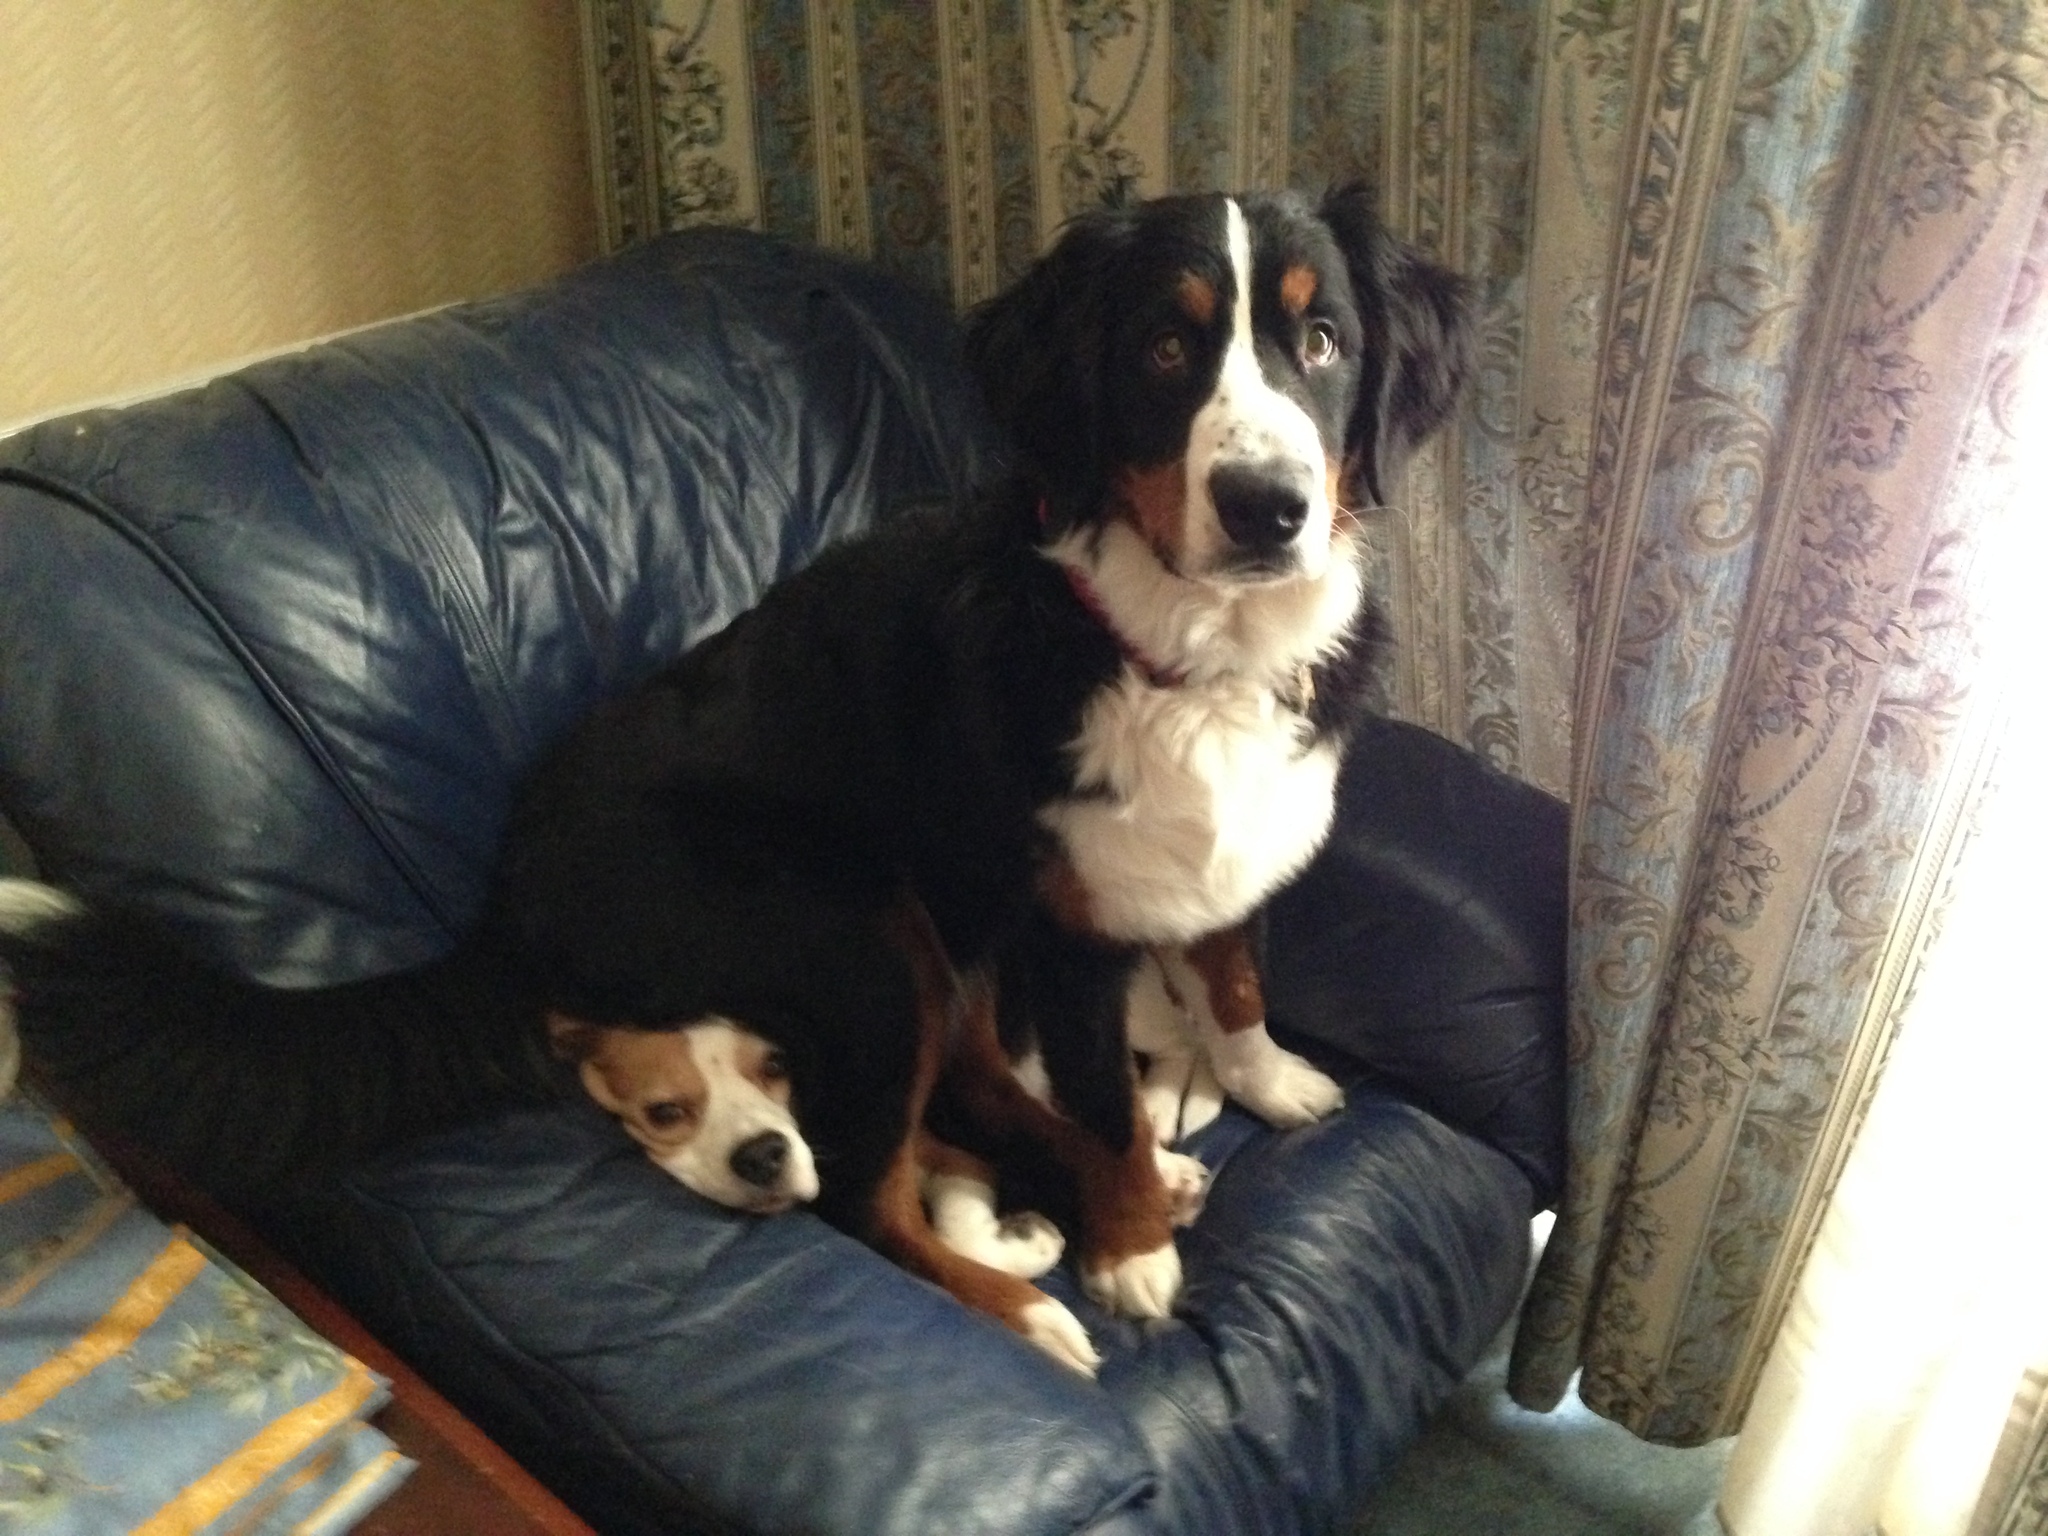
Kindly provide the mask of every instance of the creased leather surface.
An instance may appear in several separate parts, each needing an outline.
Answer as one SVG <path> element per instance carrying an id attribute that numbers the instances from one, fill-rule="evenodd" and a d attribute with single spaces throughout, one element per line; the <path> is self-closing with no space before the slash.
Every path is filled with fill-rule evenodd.
<path id="1" fill-rule="evenodd" d="M 399 323 L 139 407 L 60 419 L 0 445 L 0 656 L 8 691 L 0 723 L 0 800 L 50 875 L 91 898 L 118 895 L 152 906 L 235 970 L 281 986 L 337 983 L 430 959 L 473 914 L 511 781 L 547 740 L 580 712 L 750 606 L 767 582 L 884 509 L 962 485 L 979 443 L 946 312 L 863 268 L 734 233 L 706 232 L 644 248 L 538 291 Z"/>
<path id="2" fill-rule="evenodd" d="M 1475 1359 L 1517 1300 L 1527 1260 L 1528 1185 L 1505 1157 L 1356 1079 L 1351 1108 L 1323 1125 L 1282 1137 L 1232 1110 L 1188 1146 L 1222 1170 L 1202 1219 L 1180 1237 L 1189 1280 L 1175 1319 L 1145 1325 L 1109 1319 L 1083 1297 L 1064 1269 L 1046 1283 L 1084 1319 L 1106 1357 L 1098 1387 L 804 1214 L 762 1220 L 720 1210 L 674 1184 L 594 1110 L 548 1112 L 422 1146 L 288 1220 L 301 1256 L 479 1422 L 608 1532 L 711 1529 L 860 1536 L 1021 1536 L 1109 1528 L 1187 1536 L 1333 1530 Z"/>
<path id="3" fill-rule="evenodd" d="M 1342 772 L 1332 837 L 1304 875 L 1272 901 L 1267 922 L 1267 1000 L 1272 1019 L 1340 1051 L 1442 1118 L 1508 1153 L 1531 1180 L 1540 1208 L 1555 1203 L 1564 1178 L 1564 996 L 1567 811 L 1555 798 L 1490 768 L 1477 756 L 1411 724 L 1373 719 L 1359 731 Z"/>
<path id="4" fill-rule="evenodd" d="M 408 322 L 137 409 L 53 423 L 0 449 L 0 799 L 58 879 L 154 906 L 215 957 L 268 981 L 338 981 L 430 956 L 471 913 L 510 779 L 573 714 L 737 613 L 774 577 L 894 503 L 962 484 L 985 453 L 944 312 L 863 271 L 741 235 L 704 233 L 663 242 L 535 293 Z M 1183 1239 L 1190 1281 L 1177 1318 L 1145 1327 L 1107 1319 L 1054 1277 L 1105 1347 L 1102 1383 L 1090 1386 L 803 1214 L 759 1222 L 709 1207 L 657 1172 L 598 1112 L 581 1105 L 423 1143 L 293 1213 L 271 1213 L 273 1231 L 381 1334 L 608 1532 L 1273 1534 L 1333 1530 L 1512 1311 L 1522 1281 L 1533 1189 L 1555 1185 L 1553 930 L 1562 893 L 1557 809 L 1440 743 L 1394 730 L 1360 745 L 1330 849 L 1272 916 L 1273 1009 L 1330 1054 L 1354 1092 L 1341 1117 L 1280 1137 L 1231 1112 L 1197 1143 L 1220 1174 L 1206 1215 Z"/>

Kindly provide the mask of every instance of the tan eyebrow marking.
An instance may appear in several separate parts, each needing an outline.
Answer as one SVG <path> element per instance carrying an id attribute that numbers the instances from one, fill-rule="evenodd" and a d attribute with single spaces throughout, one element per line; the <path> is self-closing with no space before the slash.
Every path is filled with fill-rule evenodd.
<path id="1" fill-rule="evenodd" d="M 1207 326 L 1213 319 L 1218 302 L 1215 287 L 1206 279 L 1193 272 L 1185 272 L 1181 278 L 1176 292 L 1181 307 L 1197 324 Z"/>
<path id="2" fill-rule="evenodd" d="M 701 1110 L 711 1088 L 685 1030 L 600 1029 L 596 1053 L 589 1059 L 612 1102 L 602 1104 L 616 1114 L 642 1116 L 653 1103 L 676 1101 Z M 695 1125 L 684 1131 L 649 1129 L 666 1147 L 684 1144 L 696 1135 Z"/>
<path id="3" fill-rule="evenodd" d="M 1317 291 L 1318 277 L 1314 269 L 1306 265 L 1295 265 L 1286 271 L 1281 281 L 1280 290 L 1283 304 L 1290 314 L 1297 317 L 1304 313 Z"/>

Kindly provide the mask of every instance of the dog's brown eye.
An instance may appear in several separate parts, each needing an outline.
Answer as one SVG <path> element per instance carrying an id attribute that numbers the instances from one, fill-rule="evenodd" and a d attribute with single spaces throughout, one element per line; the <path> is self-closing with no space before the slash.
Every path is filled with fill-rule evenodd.
<path id="1" fill-rule="evenodd" d="M 1187 350 L 1185 340 L 1177 331 L 1170 330 L 1160 334 L 1151 344 L 1150 357 L 1154 367 L 1163 372 L 1175 371 L 1184 366 L 1187 360 Z"/>
<path id="2" fill-rule="evenodd" d="M 645 1106 L 644 1115 L 649 1124 L 657 1129 L 675 1129 L 693 1123 L 699 1115 L 694 1106 L 681 1101 L 663 1101 Z"/>
<path id="3" fill-rule="evenodd" d="M 1339 349 L 1336 328 L 1327 321 L 1317 320 L 1309 324 L 1304 335 L 1302 356 L 1309 367 L 1325 367 L 1337 360 Z"/>
<path id="4" fill-rule="evenodd" d="M 785 1081 L 789 1075 L 786 1057 L 779 1051 L 771 1051 L 764 1059 L 760 1068 L 763 1078 L 771 1082 Z"/>

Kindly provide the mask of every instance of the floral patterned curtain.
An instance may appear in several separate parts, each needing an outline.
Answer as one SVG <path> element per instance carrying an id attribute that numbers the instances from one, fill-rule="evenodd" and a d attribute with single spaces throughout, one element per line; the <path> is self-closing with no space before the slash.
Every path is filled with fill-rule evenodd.
<path id="1" fill-rule="evenodd" d="M 1892 1033 L 1981 753 L 1970 683 L 1972 558 L 1998 497 L 2012 373 L 2028 329 L 2048 159 L 2048 12 L 2033 0 L 720 0 L 583 0 L 606 216 L 614 243 L 700 219 L 739 222 L 861 253 L 970 303 L 1015 277 L 1064 216 L 1103 194 L 1371 179 L 1395 228 L 1482 283 L 1485 366 L 1471 406 L 1373 523 L 1399 649 L 1388 704 L 1571 801 L 1575 818 L 1572 1181 L 1517 1343 L 1513 1390 L 1532 1406 L 1553 1404 L 1583 1362 L 1585 1400 L 1646 1436 L 1689 1443 L 1735 1428 Z"/>

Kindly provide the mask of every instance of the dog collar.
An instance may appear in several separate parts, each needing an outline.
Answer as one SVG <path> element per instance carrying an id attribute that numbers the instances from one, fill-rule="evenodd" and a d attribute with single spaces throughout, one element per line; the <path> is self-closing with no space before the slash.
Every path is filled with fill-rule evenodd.
<path id="1" fill-rule="evenodd" d="M 1076 598 L 1087 612 L 1113 639 L 1125 660 L 1152 686 L 1163 689 L 1179 688 L 1187 683 L 1186 670 L 1161 666 L 1119 628 L 1089 577 L 1078 568 L 1063 561 L 1056 561 Z M 1041 529 L 1049 524 L 1050 516 L 1047 501 L 1042 496 L 1036 511 Z"/>
<path id="2" fill-rule="evenodd" d="M 1185 669 L 1164 667 L 1155 661 L 1119 628 L 1089 577 L 1078 568 L 1063 561 L 1056 561 L 1077 600 L 1094 620 L 1109 634 L 1126 661 L 1154 688 L 1173 689 L 1185 686 L 1189 678 Z M 1315 698 L 1313 671 L 1308 663 L 1299 664 L 1290 687 L 1273 689 L 1276 700 L 1284 707 L 1297 714 L 1306 715 Z M 1037 511 L 1040 527 L 1048 525 L 1050 516 L 1047 502 L 1041 497 Z"/>
<path id="3" fill-rule="evenodd" d="M 1075 566 L 1059 563 L 1075 596 L 1086 610 L 1116 643 L 1125 660 L 1155 688 L 1170 689 L 1185 686 L 1188 674 L 1182 669 L 1163 667 L 1152 659 L 1116 625 L 1092 582 Z"/>

